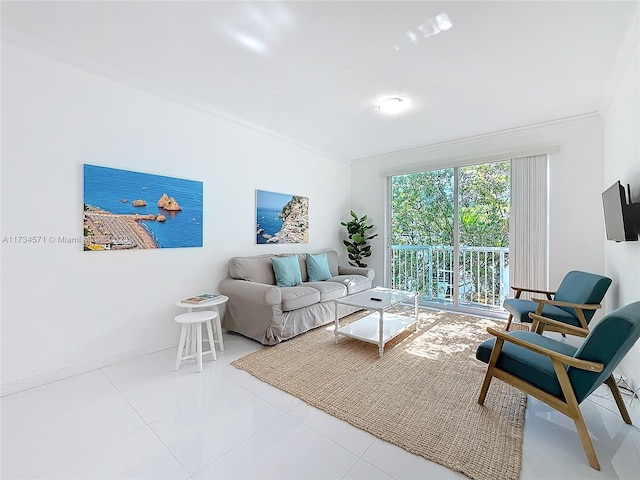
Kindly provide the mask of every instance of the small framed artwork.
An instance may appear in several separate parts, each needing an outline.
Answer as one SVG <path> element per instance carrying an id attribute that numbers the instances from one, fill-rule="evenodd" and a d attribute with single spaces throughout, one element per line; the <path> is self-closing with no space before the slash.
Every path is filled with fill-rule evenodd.
<path id="1" fill-rule="evenodd" d="M 262 244 L 309 243 L 309 197 L 278 193 L 260 190 L 256 190 L 256 244 Z"/>
<path id="2" fill-rule="evenodd" d="M 203 182 L 84 164 L 84 251 L 151 249 L 189 247 L 202 247 L 203 235 Z"/>

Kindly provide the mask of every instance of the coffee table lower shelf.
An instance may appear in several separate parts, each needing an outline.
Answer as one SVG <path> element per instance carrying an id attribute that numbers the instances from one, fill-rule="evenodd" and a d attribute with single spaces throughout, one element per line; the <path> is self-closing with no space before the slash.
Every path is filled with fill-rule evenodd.
<path id="1" fill-rule="evenodd" d="M 416 325 L 418 319 L 387 312 L 384 313 L 384 320 L 382 323 L 382 336 L 380 336 L 380 313 L 374 312 L 362 318 L 336 330 L 336 336 L 341 335 L 367 342 L 379 345 L 379 356 L 382 357 L 385 344 L 403 332 Z"/>

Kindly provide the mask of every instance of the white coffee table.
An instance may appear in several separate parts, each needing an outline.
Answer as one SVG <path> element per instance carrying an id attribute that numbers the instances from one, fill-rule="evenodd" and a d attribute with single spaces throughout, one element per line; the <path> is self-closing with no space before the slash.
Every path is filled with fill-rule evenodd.
<path id="1" fill-rule="evenodd" d="M 340 334 L 341 335 L 371 343 L 377 344 L 379 348 L 379 356 L 383 357 L 384 346 L 388 341 L 412 327 L 417 331 L 418 323 L 418 293 L 388 289 L 388 288 L 377 287 L 363 292 L 335 300 L 335 327 L 334 331 L 336 343 Z M 353 306 L 372 311 L 372 313 L 356 321 L 341 327 L 338 314 L 338 308 L 339 304 Z M 387 312 L 390 307 L 406 301 L 412 298 L 414 302 L 414 314 L 413 318 Z"/>
<path id="2" fill-rule="evenodd" d="M 209 309 L 218 313 L 217 320 L 213 322 L 215 331 L 215 342 L 218 344 L 220 351 L 224 351 L 221 323 L 222 319 L 219 309 L 219 305 L 226 303 L 229 299 L 227 296 L 219 294 L 214 298 L 197 304 L 185 302 L 181 300 L 176 302 L 176 306 L 186 308 L 188 314 L 196 309 Z M 211 346 L 212 350 L 215 346 Z"/>

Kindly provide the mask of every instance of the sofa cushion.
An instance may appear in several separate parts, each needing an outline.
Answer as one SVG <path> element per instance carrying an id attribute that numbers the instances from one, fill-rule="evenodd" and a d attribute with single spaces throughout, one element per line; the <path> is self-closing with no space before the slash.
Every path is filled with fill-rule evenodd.
<path id="1" fill-rule="evenodd" d="M 272 257 L 271 260 L 275 276 L 276 284 L 279 287 L 293 287 L 302 283 L 301 271 L 297 254 L 292 256 L 280 257 Z"/>
<path id="2" fill-rule="evenodd" d="M 308 276 L 308 280 L 311 282 L 318 282 L 326 280 L 332 277 L 332 275 L 330 271 L 326 253 L 322 253 L 318 254 L 306 254 L 306 264 Z"/>
<path id="3" fill-rule="evenodd" d="M 273 266 L 271 261 L 272 255 L 258 255 L 260 256 L 238 257 L 233 257 L 228 261 L 229 273 L 232 278 L 270 285 L 275 285 L 276 283 Z"/>
<path id="4" fill-rule="evenodd" d="M 306 286 L 298 286 L 294 287 L 285 287 L 281 288 L 282 304 L 282 308 L 283 312 L 294 310 L 318 303 L 320 300 L 320 293 L 317 289 Z"/>
<path id="5" fill-rule="evenodd" d="M 340 260 L 338 255 L 335 250 L 330 250 L 312 255 L 326 255 L 328 267 L 330 272 L 330 277 L 335 276 L 340 274 L 338 264 Z M 302 277 L 302 282 L 312 281 L 308 278 L 307 253 L 299 253 L 297 255 L 299 259 Z M 282 254 L 277 256 L 283 256 Z"/>
<path id="6" fill-rule="evenodd" d="M 335 282 L 343 284 L 347 287 L 347 294 L 352 294 L 361 292 L 371 288 L 371 280 L 365 276 L 359 275 L 337 275 L 329 279 L 328 282 Z"/>
<path id="7" fill-rule="evenodd" d="M 307 271 L 306 258 L 306 254 L 302 253 L 294 254 L 288 253 L 283 254 L 278 254 L 277 257 L 281 258 L 295 256 L 297 257 L 301 274 L 301 279 L 302 283 L 307 282 L 308 280 Z"/>
<path id="8" fill-rule="evenodd" d="M 341 298 L 347 295 L 347 288 L 345 284 L 336 282 L 328 281 L 320 281 L 316 282 L 309 282 L 304 285 L 315 289 L 319 291 L 320 295 L 320 302 L 323 302 Z"/>
<path id="9" fill-rule="evenodd" d="M 339 270 L 338 265 L 340 260 L 338 254 L 335 250 L 326 250 L 327 259 L 329 267 L 332 277 L 339 275 Z"/>

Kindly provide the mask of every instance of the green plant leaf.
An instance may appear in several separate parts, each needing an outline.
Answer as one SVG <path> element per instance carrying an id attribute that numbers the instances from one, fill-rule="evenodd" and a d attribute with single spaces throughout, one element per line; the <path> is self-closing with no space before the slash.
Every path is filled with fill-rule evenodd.
<path id="1" fill-rule="evenodd" d="M 371 256 L 371 247 L 367 242 L 379 235 L 377 233 L 367 236 L 367 232 L 374 228 L 374 225 L 368 225 L 365 223 L 369 217 L 366 214 L 360 217 L 351 209 L 350 214 L 353 219 L 347 222 L 343 221 L 340 222 L 343 227 L 345 227 L 348 234 L 349 240 L 342 240 L 347 250 L 351 265 L 356 266 L 367 266 L 360 261 L 363 257 Z"/>

